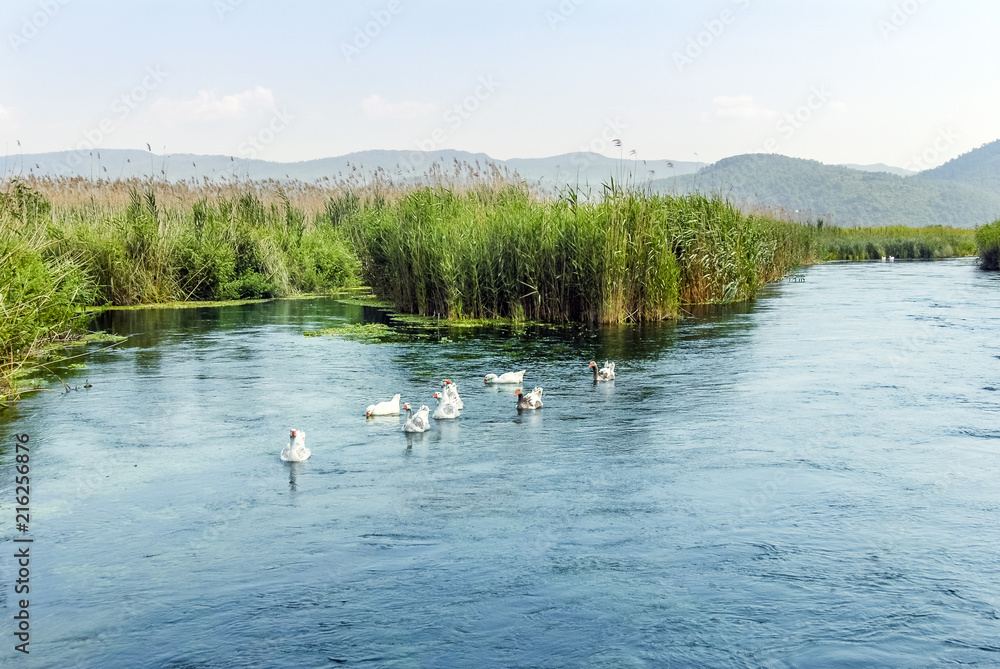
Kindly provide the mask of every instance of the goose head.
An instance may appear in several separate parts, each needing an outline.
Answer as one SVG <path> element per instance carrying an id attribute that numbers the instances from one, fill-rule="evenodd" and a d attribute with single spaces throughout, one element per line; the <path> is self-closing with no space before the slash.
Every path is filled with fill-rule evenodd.
<path id="1" fill-rule="evenodd" d="M 484 379 L 484 383 L 489 383 L 498 380 L 499 377 L 497 375 L 493 373 L 488 373 Z"/>
<path id="2" fill-rule="evenodd" d="M 375 409 L 375 405 L 369 405 L 366 410 L 366 418 L 370 418 Z"/>

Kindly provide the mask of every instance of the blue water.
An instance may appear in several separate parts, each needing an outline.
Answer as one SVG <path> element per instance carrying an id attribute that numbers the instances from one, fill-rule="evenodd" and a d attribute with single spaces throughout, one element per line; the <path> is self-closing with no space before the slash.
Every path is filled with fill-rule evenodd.
<path id="1" fill-rule="evenodd" d="M 930 263 L 831 264 L 806 269 L 804 282 L 768 286 L 753 303 L 698 313 L 675 324 L 600 328 L 432 330 L 389 345 L 304 336 L 301 332 L 382 314 L 328 299 L 107 314 L 101 325 L 131 338 L 122 346 L 88 356 L 85 370 L 62 372 L 76 391 L 35 394 L 0 416 L 1 657 L 5 666 L 42 667 L 577 667 L 814 667 L 1000 665 L 1000 280 L 964 260 Z M 13 434 L 31 436 L 31 655 L 14 653 Z M 466 406 L 460 419 L 408 439 L 396 417 L 365 422 L 364 407 L 398 392 L 413 405 L 427 404 L 445 376 L 457 383 Z M 544 409 L 518 416 L 512 387 L 486 387 L 483 375 L 524 368 L 526 387 L 544 386 Z M 304 429 L 311 459 L 285 464 L 277 458 L 291 428 Z M 587 362 L 617 360 L 618 380 L 594 387 Z"/>

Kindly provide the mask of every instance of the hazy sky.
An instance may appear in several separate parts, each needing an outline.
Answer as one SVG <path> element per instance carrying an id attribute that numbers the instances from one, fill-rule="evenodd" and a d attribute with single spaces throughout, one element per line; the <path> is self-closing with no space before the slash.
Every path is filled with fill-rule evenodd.
<path id="1" fill-rule="evenodd" d="M 148 142 L 156 152 L 222 154 L 285 161 L 312 159 L 368 149 L 464 149 L 502 158 L 547 156 L 590 148 L 617 157 L 608 140 L 618 138 L 641 158 L 713 161 L 734 154 L 765 151 L 835 163 L 887 163 L 916 169 L 937 164 L 1000 137 L 996 121 L 1000 107 L 1000 3 L 970 0 L 733 0 L 701 1 L 520 0 L 487 3 L 438 0 L 285 1 L 245 0 L 4 0 L 0 15 L 0 150 L 31 153 L 90 147 L 144 148 Z"/>

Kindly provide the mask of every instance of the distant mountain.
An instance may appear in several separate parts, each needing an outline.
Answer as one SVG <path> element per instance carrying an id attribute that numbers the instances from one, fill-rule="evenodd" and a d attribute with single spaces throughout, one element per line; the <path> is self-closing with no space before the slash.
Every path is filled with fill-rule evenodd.
<path id="1" fill-rule="evenodd" d="M 172 181 L 207 178 L 213 180 L 223 178 L 297 180 L 310 182 L 325 178 L 345 177 L 355 171 L 370 175 L 381 169 L 397 181 L 412 182 L 419 180 L 435 162 L 449 172 L 456 162 L 484 167 L 489 164 L 514 172 L 528 182 L 557 187 L 573 184 L 598 186 L 625 171 L 635 171 L 640 179 L 694 173 L 705 163 L 658 160 L 647 163 L 610 158 L 594 153 L 577 153 L 545 158 L 499 160 L 482 153 L 447 150 L 433 152 L 378 150 L 353 153 L 338 157 L 291 163 L 282 163 L 225 156 L 182 154 L 160 155 L 138 150 L 101 149 L 90 151 L 76 151 L 6 156 L 3 175 L 32 174 L 39 176 L 79 176 L 91 178 L 165 178 Z"/>
<path id="2" fill-rule="evenodd" d="M 781 208 L 798 220 L 823 220 L 836 225 L 851 226 L 910 225 L 919 226 L 936 224 L 971 227 L 1000 219 L 1000 140 L 968 153 L 937 168 L 917 174 L 884 164 L 839 166 L 769 154 L 738 155 L 710 165 L 695 162 L 616 159 L 593 153 L 575 153 L 543 158 L 497 160 L 483 153 L 448 150 L 430 152 L 375 150 L 304 162 L 285 163 L 239 158 L 185 154 L 159 155 L 137 150 L 108 150 L 7 156 L 3 165 L 5 177 L 21 174 L 115 178 L 153 176 L 170 180 L 294 179 L 307 182 L 354 176 L 368 178 L 380 170 L 399 183 L 419 182 L 435 162 L 447 174 L 459 163 L 477 171 L 492 164 L 552 193 L 570 184 L 597 193 L 609 179 L 645 185 L 663 193 L 718 192 L 742 205 Z"/>
<path id="3" fill-rule="evenodd" d="M 904 177 L 882 172 L 869 172 L 770 154 L 751 154 L 724 159 L 693 174 L 654 182 L 651 187 L 662 192 L 717 192 L 729 197 L 738 204 L 783 208 L 800 220 L 822 220 L 839 226 L 926 225 L 946 225 L 969 228 L 1000 218 L 1000 194 L 958 182 Z"/>
<path id="4" fill-rule="evenodd" d="M 949 182 L 960 183 L 986 190 L 996 194 L 1000 194 L 1000 140 L 998 140 L 966 153 L 936 168 L 919 173 L 916 178 L 923 181 Z"/>
<path id="5" fill-rule="evenodd" d="M 918 173 L 917 172 L 903 168 L 887 165 L 882 163 L 868 165 L 854 164 L 841 164 L 840 166 L 861 171 L 872 172 L 885 172 L 901 176 L 911 176 Z"/>

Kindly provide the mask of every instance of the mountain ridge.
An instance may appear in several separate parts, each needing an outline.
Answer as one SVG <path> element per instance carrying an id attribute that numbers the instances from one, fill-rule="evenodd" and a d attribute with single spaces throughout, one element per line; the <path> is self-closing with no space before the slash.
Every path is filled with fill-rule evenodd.
<path id="1" fill-rule="evenodd" d="M 813 221 L 822 220 L 839 226 L 942 225 L 970 228 L 1000 219 L 1000 194 L 957 180 L 905 177 L 884 172 L 865 172 L 842 166 L 829 165 L 816 161 L 769 154 L 747 154 L 723 159 L 692 174 L 652 182 L 651 187 L 654 191 L 669 193 L 713 192 L 721 194 L 748 208 L 781 208 L 794 220 Z"/>
<path id="2" fill-rule="evenodd" d="M 594 153 L 570 153 L 541 158 L 494 159 L 487 154 L 448 149 L 428 152 L 379 149 L 350 153 L 341 156 L 286 163 L 215 155 L 183 154 L 163 155 L 141 150 L 107 149 L 7 156 L 3 167 L 6 179 L 21 174 L 58 177 L 117 178 L 163 178 L 169 180 L 286 180 L 313 181 L 382 173 L 401 184 L 418 183 L 434 163 L 447 175 L 455 164 L 465 164 L 476 172 L 492 164 L 552 193 L 571 185 L 595 190 L 611 179 L 629 181 L 663 193 L 717 192 L 746 207 L 782 209 L 795 220 L 819 220 L 838 225 L 948 225 L 971 228 L 1000 219 L 1000 140 L 975 149 L 938 167 L 918 173 L 886 165 L 829 165 L 818 161 L 771 154 L 747 154 L 729 157 L 711 164 L 686 161 L 618 159 Z"/>

